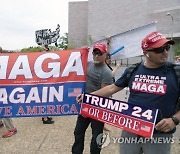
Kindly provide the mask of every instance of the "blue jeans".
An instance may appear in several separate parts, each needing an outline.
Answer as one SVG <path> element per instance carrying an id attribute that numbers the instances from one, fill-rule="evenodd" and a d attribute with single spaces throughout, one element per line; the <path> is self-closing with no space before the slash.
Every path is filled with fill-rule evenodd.
<path id="1" fill-rule="evenodd" d="M 84 116 L 79 115 L 77 119 L 76 125 L 74 133 L 75 139 L 75 141 L 72 147 L 72 154 L 82 154 L 84 149 L 84 142 L 86 129 L 87 129 L 90 123 L 91 123 L 92 132 L 92 136 L 90 148 L 90 153 L 93 154 L 100 154 L 101 149 L 97 144 L 96 139 L 99 134 L 103 133 L 104 123 L 100 122 L 99 121 L 88 118 L 82 117 Z"/>

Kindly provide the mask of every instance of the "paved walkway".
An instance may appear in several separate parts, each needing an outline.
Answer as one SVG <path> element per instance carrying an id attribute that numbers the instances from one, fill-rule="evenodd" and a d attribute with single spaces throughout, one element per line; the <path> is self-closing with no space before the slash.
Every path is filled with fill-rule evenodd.
<path id="1" fill-rule="evenodd" d="M 58 117 L 54 118 L 55 120 L 55 124 L 51 125 L 43 125 L 40 118 L 24 118 L 14 119 L 14 122 L 18 130 L 17 134 L 9 138 L 3 139 L 5 138 L 0 138 L 0 154 L 71 154 L 71 147 L 73 143 L 73 132 L 75 125 L 76 118 L 75 116 L 71 116 L 69 117 Z M 113 154 L 119 154 L 119 147 L 118 143 L 113 143 L 113 141 L 111 141 L 111 142 L 107 147 L 103 148 L 102 153 L 103 154 L 109 154 L 113 152 Z M 89 154 L 89 148 L 91 133 L 90 129 L 88 129 L 86 136 L 85 149 L 84 154 Z M 111 130 L 110 135 L 110 137 L 119 137 L 120 135 L 121 130 L 114 127 L 108 126 L 107 127 Z M 180 145 L 176 139 L 175 141 L 172 145 L 172 154 L 179 154 L 180 152 Z M 180 137 L 180 127 L 179 127 L 177 132 L 175 135 L 176 137 Z M 4 127 L 3 129 L 0 129 L 0 135 L 5 131 Z"/>

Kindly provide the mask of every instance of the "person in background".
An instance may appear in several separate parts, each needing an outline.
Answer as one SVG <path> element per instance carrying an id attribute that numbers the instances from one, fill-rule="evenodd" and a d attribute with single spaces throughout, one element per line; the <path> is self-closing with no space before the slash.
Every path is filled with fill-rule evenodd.
<path id="1" fill-rule="evenodd" d="M 14 126 L 13 122 L 11 118 L 2 118 L 4 119 L 0 118 L 0 127 L 1 129 L 4 125 L 6 127 L 7 131 L 4 133 L 3 133 L 2 137 L 5 138 L 9 137 L 16 134 L 17 132 L 17 130 Z M 0 53 L 2 53 L 2 47 L 0 47 Z"/>
<path id="2" fill-rule="evenodd" d="M 4 125 L 7 130 L 5 133 L 3 133 L 2 137 L 4 138 L 11 137 L 11 136 L 16 134 L 17 132 L 17 130 L 14 126 L 13 122 L 11 118 L 5 118 L 1 119 L 0 117 L 0 127 L 1 129 Z"/>
<path id="3" fill-rule="evenodd" d="M 105 62 L 109 68 L 112 72 L 113 76 L 114 76 L 118 69 L 120 68 L 121 64 L 120 63 L 116 64 L 115 68 L 112 68 L 111 65 L 111 55 L 108 53 L 107 52 L 106 61 Z"/>
<path id="4" fill-rule="evenodd" d="M 96 43 L 93 47 L 93 53 L 92 51 L 93 57 L 93 62 L 89 62 L 88 65 L 87 72 L 86 89 L 86 93 L 90 93 L 108 85 L 112 83 L 113 79 L 112 74 L 110 70 L 107 66 L 105 62 L 107 51 L 107 46 L 103 43 Z M 87 129 L 90 123 L 91 123 L 92 132 L 92 136 L 90 148 L 90 153 L 93 154 L 100 154 L 101 149 L 97 144 L 96 139 L 99 134 L 103 133 L 104 123 L 90 118 L 84 117 L 82 115 L 78 115 L 76 126 L 74 132 L 75 139 L 74 143 L 72 147 L 72 154 L 82 154 L 84 149 L 84 142 L 86 129 Z"/>
<path id="5" fill-rule="evenodd" d="M 107 43 L 107 51 L 106 58 L 105 62 L 109 68 L 112 72 L 113 76 L 115 76 L 116 71 L 120 68 L 121 64 L 120 63 L 116 64 L 116 65 L 113 69 L 111 66 L 111 53 L 110 55 L 111 50 L 110 52 L 111 37 L 107 37 L 106 39 Z"/>
<path id="6" fill-rule="evenodd" d="M 176 56 L 175 58 L 175 62 L 176 64 L 180 64 L 180 56 Z"/>
<path id="7" fill-rule="evenodd" d="M 43 116 L 42 118 L 43 124 L 53 124 L 54 122 L 52 118 L 53 117 Z M 43 45 L 42 47 L 47 53 L 49 50 L 49 49 L 48 45 Z"/>

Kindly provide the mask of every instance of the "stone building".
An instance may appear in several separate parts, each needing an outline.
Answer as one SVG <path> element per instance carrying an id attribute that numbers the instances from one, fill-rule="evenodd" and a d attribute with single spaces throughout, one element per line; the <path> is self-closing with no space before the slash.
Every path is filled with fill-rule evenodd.
<path id="1" fill-rule="evenodd" d="M 81 47 L 87 45 L 91 42 L 106 38 L 108 36 L 114 35 L 123 32 L 152 22 L 157 20 L 156 26 L 158 31 L 166 35 L 167 37 L 172 38 L 176 41 L 176 47 L 180 42 L 180 1 L 178 0 L 128 0 L 124 1 L 120 0 L 87 0 L 89 1 L 69 2 L 69 10 L 68 37 L 69 47 L 75 48 L 76 47 Z M 173 61 L 174 53 L 170 53 L 170 60 Z"/>

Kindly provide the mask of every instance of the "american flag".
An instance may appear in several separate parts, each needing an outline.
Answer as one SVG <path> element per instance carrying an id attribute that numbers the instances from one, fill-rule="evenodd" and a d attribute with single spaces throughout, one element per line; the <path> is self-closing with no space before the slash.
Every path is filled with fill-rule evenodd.
<path id="1" fill-rule="evenodd" d="M 83 106 L 82 111 L 87 112 L 88 112 L 88 108 L 87 107 L 84 107 Z"/>
<path id="2" fill-rule="evenodd" d="M 77 95 L 82 93 L 82 88 L 69 88 L 68 91 L 68 97 L 76 97 Z"/>
<path id="3" fill-rule="evenodd" d="M 150 127 L 149 126 L 141 125 L 141 130 L 148 132 L 150 132 Z"/>

